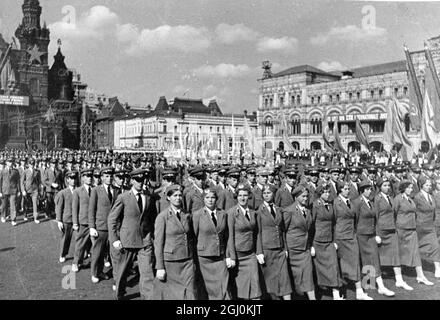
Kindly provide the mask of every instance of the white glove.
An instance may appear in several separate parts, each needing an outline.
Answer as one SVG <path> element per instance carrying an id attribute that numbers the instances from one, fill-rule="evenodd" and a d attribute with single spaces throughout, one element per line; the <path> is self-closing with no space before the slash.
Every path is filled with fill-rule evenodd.
<path id="1" fill-rule="evenodd" d="M 338 245 L 335 243 L 334 242 L 335 249 L 338 250 Z"/>
<path id="2" fill-rule="evenodd" d="M 62 232 L 63 232 L 64 227 L 62 222 L 58 221 L 57 220 L 57 225 L 59 230 Z"/>
<path id="3" fill-rule="evenodd" d="M 375 238 L 376 242 L 378 245 L 381 244 L 382 240 L 381 240 L 380 236 L 376 236 Z"/>
<path id="4" fill-rule="evenodd" d="M 226 258 L 226 262 L 227 268 L 231 268 L 235 267 L 236 264 L 234 259 L 233 261 L 231 258 Z"/>
<path id="5" fill-rule="evenodd" d="M 256 257 L 259 263 L 259 264 L 263 265 L 265 263 L 264 258 L 264 254 L 257 254 Z"/>
<path id="6" fill-rule="evenodd" d="M 26 191 L 23 191 L 22 194 L 24 196 L 26 196 L 27 195 Z"/>
<path id="7" fill-rule="evenodd" d="M 91 237 L 98 237 L 98 233 L 96 229 L 94 228 L 90 228 L 89 232 Z"/>
<path id="8" fill-rule="evenodd" d="M 80 230 L 79 229 L 79 226 L 76 224 L 73 225 L 73 230 L 76 231 Z"/>
<path id="9" fill-rule="evenodd" d="M 58 184 L 56 183 L 52 183 L 51 187 L 52 186 L 54 188 L 58 188 Z"/>
<path id="10" fill-rule="evenodd" d="M 311 247 L 311 256 L 314 257 L 315 257 L 316 252 L 315 251 L 314 247 Z"/>
<path id="11" fill-rule="evenodd" d="M 166 276 L 166 272 L 165 269 L 159 269 L 158 271 L 157 269 L 156 276 L 160 281 L 165 281 Z"/>
<path id="12" fill-rule="evenodd" d="M 112 244 L 114 248 L 118 250 L 122 249 L 122 244 L 120 240 L 116 240 L 118 241 L 113 242 L 113 244 Z"/>

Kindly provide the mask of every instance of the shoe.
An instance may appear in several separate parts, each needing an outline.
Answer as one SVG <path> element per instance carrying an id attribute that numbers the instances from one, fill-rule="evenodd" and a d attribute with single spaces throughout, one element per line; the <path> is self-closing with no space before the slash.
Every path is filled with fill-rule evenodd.
<path id="1" fill-rule="evenodd" d="M 416 279 L 418 283 L 422 283 L 426 285 L 431 286 L 435 284 L 431 282 L 425 277 L 422 278 L 416 278 Z"/>
<path id="2" fill-rule="evenodd" d="M 411 291 L 414 289 L 410 286 L 404 281 L 400 282 L 396 282 L 395 285 L 395 286 L 399 288 L 403 288 L 404 290 Z"/>
<path id="3" fill-rule="evenodd" d="M 112 290 L 115 291 L 116 291 L 116 286 L 114 283 L 112 286 Z"/>
<path id="4" fill-rule="evenodd" d="M 12 221 L 11 224 L 12 226 L 16 226 L 17 224 L 17 222 L 16 221 Z"/>
<path id="5" fill-rule="evenodd" d="M 92 276 L 91 279 L 92 283 L 96 283 L 95 284 L 99 282 L 101 280 L 97 277 Z"/>
<path id="6" fill-rule="evenodd" d="M 59 260 L 60 263 L 64 263 L 66 260 L 66 258 L 64 257 L 60 257 Z"/>
<path id="7" fill-rule="evenodd" d="M 28 218 L 26 217 L 23 218 L 24 221 L 28 221 Z"/>
<path id="8" fill-rule="evenodd" d="M 340 297 L 334 298 L 332 299 L 335 300 L 347 300 L 345 299 L 341 296 Z"/>
<path id="9" fill-rule="evenodd" d="M 379 288 L 378 291 L 379 294 L 384 295 L 387 297 L 391 297 L 395 296 L 395 293 L 394 292 L 390 290 L 385 287 L 381 288 Z"/>
<path id="10" fill-rule="evenodd" d="M 111 266 L 110 261 L 109 263 L 108 261 L 104 263 L 104 266 L 108 268 L 109 267 Z"/>
<path id="11" fill-rule="evenodd" d="M 78 272 L 79 270 L 79 268 L 77 264 L 72 264 L 71 271 L 74 272 Z"/>
<path id="12" fill-rule="evenodd" d="M 40 221 L 36 219 L 34 220 L 35 224 L 39 224 L 40 222 Z"/>
<path id="13" fill-rule="evenodd" d="M 435 273 L 434 277 L 435 275 L 435 278 L 440 278 L 440 270 L 436 270 Z"/>
<path id="14" fill-rule="evenodd" d="M 1 221 L 2 223 L 6 223 L 6 219 L 3 217 L 2 216 Z"/>
<path id="15" fill-rule="evenodd" d="M 373 300 L 373 298 L 369 296 L 364 292 L 360 293 L 362 294 L 356 294 L 356 300 Z"/>

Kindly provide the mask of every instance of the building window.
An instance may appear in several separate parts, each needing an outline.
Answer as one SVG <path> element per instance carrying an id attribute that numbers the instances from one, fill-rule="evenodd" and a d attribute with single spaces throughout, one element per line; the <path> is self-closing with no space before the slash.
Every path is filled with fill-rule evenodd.
<path id="1" fill-rule="evenodd" d="M 297 101 L 297 105 L 301 105 L 301 99 L 300 95 L 297 95 L 296 99 Z"/>
<path id="2" fill-rule="evenodd" d="M 404 87 L 403 90 L 404 97 L 405 96 L 409 95 L 408 94 L 408 87 Z"/>
<path id="3" fill-rule="evenodd" d="M 269 118 L 265 120 L 264 126 L 264 135 L 267 136 L 271 136 L 273 133 L 273 124 L 272 119 Z"/>
<path id="4" fill-rule="evenodd" d="M 321 134 L 322 132 L 322 121 L 319 119 L 315 119 L 311 120 L 311 133 L 314 134 Z"/>
<path id="5" fill-rule="evenodd" d="M 284 105 L 284 98 L 282 95 L 279 99 L 279 103 L 280 107 Z"/>
<path id="6" fill-rule="evenodd" d="M 301 133 L 301 123 L 299 119 L 296 119 L 291 122 L 291 134 L 296 135 L 302 134 Z"/>
<path id="7" fill-rule="evenodd" d="M 167 126 L 165 125 L 163 125 L 163 132 L 166 133 L 167 131 Z"/>
<path id="8" fill-rule="evenodd" d="M 350 91 L 349 96 L 349 101 L 352 101 L 353 95 Z"/>
<path id="9" fill-rule="evenodd" d="M 329 95 L 329 102 L 332 103 L 333 101 L 333 96 L 331 95 Z"/>
<path id="10" fill-rule="evenodd" d="M 318 96 L 317 101 L 318 104 L 322 103 L 321 102 L 321 96 Z"/>
<path id="11" fill-rule="evenodd" d="M 383 96 L 383 91 L 381 88 L 379 91 L 379 98 L 381 99 Z"/>
<path id="12" fill-rule="evenodd" d="M 336 96 L 336 101 L 339 102 L 340 100 L 340 96 L 338 93 Z"/>
<path id="13" fill-rule="evenodd" d="M 267 108 L 268 106 L 268 100 L 269 99 L 265 98 L 264 107 Z"/>
<path id="14" fill-rule="evenodd" d="M 274 106 L 273 105 L 273 98 L 270 98 L 270 107 Z"/>
<path id="15" fill-rule="evenodd" d="M 397 97 L 398 97 L 399 92 L 399 88 L 395 87 L 397 88 L 394 88 L 394 96 Z"/>
<path id="16" fill-rule="evenodd" d="M 357 100 L 360 100 L 361 98 L 361 93 L 359 92 L 356 93 L 357 96 Z"/>
<path id="17" fill-rule="evenodd" d="M 295 103 L 295 97 L 293 94 L 291 97 L 291 104 L 294 105 Z"/>
<path id="18" fill-rule="evenodd" d="M 314 97 L 311 97 L 311 103 L 313 106 L 314 102 Z"/>
<path id="19" fill-rule="evenodd" d="M 40 95 L 40 83 L 39 79 L 33 78 L 30 81 L 30 92 L 32 96 L 37 97 Z"/>

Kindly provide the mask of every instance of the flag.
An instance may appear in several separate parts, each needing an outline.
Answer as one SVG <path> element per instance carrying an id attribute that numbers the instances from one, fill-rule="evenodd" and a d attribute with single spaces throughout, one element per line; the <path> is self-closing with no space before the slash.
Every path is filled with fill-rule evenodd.
<path id="1" fill-rule="evenodd" d="M 182 125 L 180 124 L 179 138 L 180 154 L 181 158 L 183 158 L 184 154 L 184 142 L 182 132 Z"/>
<path id="2" fill-rule="evenodd" d="M 340 139 L 338 127 L 338 120 L 335 120 L 334 124 L 333 129 L 335 140 L 335 145 L 336 147 L 340 152 L 347 153 L 347 152 L 344 148 Z"/>
<path id="3" fill-rule="evenodd" d="M 356 137 L 360 144 L 364 145 L 368 150 L 369 148 L 369 141 L 367 136 L 362 126 L 361 125 L 360 121 L 357 117 L 356 122 L 356 126 L 355 131 Z"/>
<path id="4" fill-rule="evenodd" d="M 289 141 L 288 134 L 288 125 L 287 120 L 283 111 L 281 114 L 281 116 L 280 131 L 282 140 L 284 144 L 284 151 L 290 152 L 294 152 L 295 150 L 293 147 L 292 143 Z"/>
<path id="5" fill-rule="evenodd" d="M 407 74 L 409 86 L 408 92 L 409 100 L 409 116 L 411 123 L 411 127 L 415 130 L 420 130 L 422 113 L 423 101 L 421 92 L 412 61 L 410 54 L 407 47 L 404 46 L 407 65 Z"/>
<path id="6" fill-rule="evenodd" d="M 431 148 L 435 147 L 439 143 L 440 131 L 440 84 L 432 58 L 429 49 L 425 47 L 425 55 L 428 65 L 425 71 L 425 92 L 424 109 L 422 115 L 422 122 L 421 139 L 429 142 Z"/>
<path id="7" fill-rule="evenodd" d="M 330 143 L 329 138 L 329 130 L 327 116 L 325 116 L 323 122 L 322 127 L 323 125 L 322 135 L 324 142 L 324 146 L 328 151 L 333 153 L 335 151 L 333 147 Z"/>
<path id="8" fill-rule="evenodd" d="M 262 147 L 260 142 L 258 141 L 257 140 L 256 135 L 252 133 L 249 123 L 246 116 L 244 118 L 243 136 L 245 140 L 247 143 L 246 145 L 249 152 L 254 154 L 254 156 L 260 156 L 262 151 Z"/>
<path id="9" fill-rule="evenodd" d="M 387 108 L 387 119 L 385 123 L 384 134 L 384 143 L 389 145 L 390 149 L 396 144 L 402 144 L 403 147 L 400 151 L 404 161 L 408 160 L 412 157 L 413 153 L 413 149 L 411 141 L 408 138 L 405 131 L 405 127 L 404 123 L 405 115 L 409 112 L 407 107 L 399 102 L 396 98 L 392 98 L 389 102 Z"/>
<path id="10" fill-rule="evenodd" d="M 234 120 L 234 116 L 232 113 L 232 124 L 231 128 L 232 132 L 232 158 L 235 154 L 235 131 Z"/>

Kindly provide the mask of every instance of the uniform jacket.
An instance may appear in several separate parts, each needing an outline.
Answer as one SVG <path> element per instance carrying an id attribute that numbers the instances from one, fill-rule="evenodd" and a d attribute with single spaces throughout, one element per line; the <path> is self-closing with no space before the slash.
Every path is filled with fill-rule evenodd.
<path id="1" fill-rule="evenodd" d="M 198 210 L 204 207 L 204 205 L 203 192 L 197 189 L 197 187 L 193 185 L 185 196 L 185 207 L 186 211 L 192 214 L 193 213 L 197 210 Z"/>
<path id="2" fill-rule="evenodd" d="M 298 202 L 296 202 L 283 210 L 283 218 L 285 223 L 286 233 L 286 243 L 289 250 L 301 251 L 305 251 L 311 247 L 313 236 L 311 232 L 313 221 L 312 215 L 309 209 L 305 209 L 306 211 L 306 217 L 304 217 L 301 211 L 298 206 Z"/>
<path id="3" fill-rule="evenodd" d="M 336 183 L 334 187 L 333 182 L 331 182 L 329 183 L 330 187 L 330 194 L 328 200 L 329 202 L 333 202 L 337 197 L 337 194 Z"/>
<path id="4" fill-rule="evenodd" d="M 7 169 L 6 165 L 5 168 L 1 171 L 0 176 L 0 181 L 1 193 L 4 195 L 16 195 L 20 190 L 20 176 L 18 170 L 14 168 Z"/>
<path id="5" fill-rule="evenodd" d="M 434 190 L 432 194 L 433 200 L 435 203 L 435 224 L 436 226 L 440 226 L 440 191 Z"/>
<path id="6" fill-rule="evenodd" d="M 257 210 L 263 202 L 263 192 L 258 185 L 257 183 L 252 190 L 252 199 L 250 199 L 249 208 L 253 210 Z"/>
<path id="7" fill-rule="evenodd" d="M 197 253 L 199 256 L 212 257 L 218 257 L 225 256 L 226 252 L 228 236 L 227 217 L 226 212 L 220 210 L 216 210 L 217 220 L 217 227 L 216 227 L 208 210 L 204 207 L 194 212 L 192 217 L 193 225 L 197 247 Z M 228 253 L 225 257 L 229 257 Z"/>
<path id="8" fill-rule="evenodd" d="M 419 184 L 416 178 L 413 176 L 409 174 L 407 177 L 409 181 L 413 183 L 413 190 L 410 197 L 414 199 L 415 195 L 419 193 L 420 191 Z"/>
<path id="9" fill-rule="evenodd" d="M 181 220 L 179 220 L 171 207 L 170 207 L 158 214 L 155 222 L 154 241 L 154 249 L 156 260 L 156 269 L 165 269 L 164 265 L 164 261 L 174 261 L 188 259 L 193 257 L 194 237 L 194 232 L 192 222 L 191 214 L 187 213 L 182 210 L 180 214 Z"/>
<path id="10" fill-rule="evenodd" d="M 334 242 L 334 231 L 336 221 L 332 203 L 328 203 L 328 209 L 326 208 L 325 203 L 321 199 L 317 199 L 313 204 L 312 215 L 314 226 L 314 241 L 321 242 Z"/>
<path id="11" fill-rule="evenodd" d="M 357 187 L 358 185 L 358 183 L 357 182 L 353 183 L 354 182 L 350 180 L 349 183 L 350 189 L 348 197 L 350 200 L 354 200 L 359 197 L 359 195 L 358 188 L 354 186 L 354 183 Z"/>
<path id="12" fill-rule="evenodd" d="M 390 195 L 389 197 L 391 205 L 385 196 L 380 191 L 375 197 L 373 206 L 374 206 L 377 215 L 376 232 L 380 234 L 380 231 L 389 230 L 395 230 L 396 228 L 395 216 L 393 208 L 394 204 L 393 205 L 394 200 Z"/>
<path id="13" fill-rule="evenodd" d="M 281 188 L 277 190 L 274 201 L 275 205 L 282 208 L 286 208 L 294 203 L 294 199 L 291 193 L 284 183 Z"/>
<path id="14" fill-rule="evenodd" d="M 88 225 L 89 220 L 88 219 L 89 202 L 90 198 L 86 189 L 84 185 L 80 187 L 75 189 L 73 193 L 72 200 L 72 209 L 73 223 L 80 225 Z"/>
<path id="15" fill-rule="evenodd" d="M 62 172 L 57 169 L 52 170 L 51 168 L 48 168 L 44 170 L 44 171 L 42 179 L 43 184 L 46 188 L 46 192 L 54 192 L 59 191 L 63 183 Z M 58 184 L 58 188 L 54 188 L 52 187 L 52 183 L 56 183 Z"/>
<path id="16" fill-rule="evenodd" d="M 104 231 L 108 231 L 108 216 L 112 207 L 116 200 L 119 193 L 119 191 L 114 189 L 110 187 L 112 194 L 112 201 L 110 202 L 106 188 L 103 184 L 92 189 L 88 209 L 88 223 L 89 227 L 97 230 Z"/>
<path id="17" fill-rule="evenodd" d="M 218 208 L 219 208 L 226 211 L 238 204 L 234 193 L 229 187 L 226 187 L 221 193 L 220 191 L 219 197 L 217 203 Z"/>
<path id="18" fill-rule="evenodd" d="M 40 171 L 37 169 L 33 169 L 27 168 L 24 172 L 21 178 L 21 189 L 25 191 L 26 193 L 30 193 L 37 192 L 41 183 L 41 178 Z"/>
<path id="19" fill-rule="evenodd" d="M 430 204 L 421 190 L 414 198 L 414 202 L 416 206 L 416 224 L 417 228 L 426 230 L 430 230 L 434 228 L 435 224 L 435 203 L 434 199 L 431 194 L 432 203 Z"/>
<path id="20" fill-rule="evenodd" d="M 108 227 L 110 244 L 118 240 L 122 241 L 122 246 L 126 248 L 142 248 L 153 244 L 154 224 L 156 216 L 156 212 L 154 204 L 149 195 L 145 195 L 142 213 L 139 209 L 137 199 L 132 190 L 119 194 L 108 216 Z"/>
<path id="21" fill-rule="evenodd" d="M 342 199 L 339 195 L 334 201 L 333 206 L 335 214 L 336 220 L 335 235 L 335 239 L 342 239 L 340 240 L 349 239 L 354 239 L 356 231 L 355 229 L 356 223 L 356 217 L 355 208 L 351 200 L 351 209 L 347 206 L 346 202 L 342 200 Z"/>
<path id="22" fill-rule="evenodd" d="M 228 225 L 229 236 L 228 241 L 228 250 L 232 260 L 237 260 L 237 252 L 245 252 L 256 251 L 256 254 L 263 254 L 261 239 L 259 235 L 257 220 L 255 211 L 249 210 L 250 221 L 247 220 L 239 205 L 235 205 L 227 211 Z"/>
<path id="23" fill-rule="evenodd" d="M 393 204 L 394 204 L 394 210 L 396 217 L 396 228 L 401 229 L 416 229 L 416 206 L 413 200 L 409 199 L 408 200 L 402 195 L 404 194 L 400 194 L 395 197 Z"/>
<path id="24" fill-rule="evenodd" d="M 353 204 L 356 215 L 356 233 L 362 235 L 376 235 L 376 212 L 372 202 L 370 201 L 371 209 L 362 196 L 360 196 L 352 202 Z"/>
<path id="25" fill-rule="evenodd" d="M 271 214 L 269 209 L 263 202 L 258 209 L 256 213 L 258 226 L 259 226 L 259 233 L 261 238 L 263 250 L 278 249 L 282 249 L 287 250 L 285 242 L 285 229 L 283 217 L 281 208 L 274 205 L 275 215 L 275 219 Z"/>
<path id="26" fill-rule="evenodd" d="M 67 223 L 72 223 L 72 199 L 73 191 L 71 191 L 69 187 L 68 187 L 57 193 L 54 200 L 55 204 L 55 206 L 56 220 L 60 222 Z"/>

